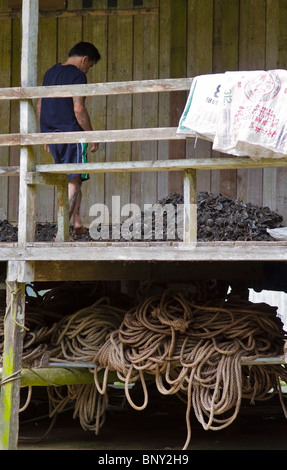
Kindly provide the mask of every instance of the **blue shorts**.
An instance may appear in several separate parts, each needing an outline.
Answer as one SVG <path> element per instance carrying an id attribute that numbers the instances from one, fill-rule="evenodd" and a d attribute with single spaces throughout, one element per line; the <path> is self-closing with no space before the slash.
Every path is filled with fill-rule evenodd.
<path id="1" fill-rule="evenodd" d="M 87 143 L 74 143 L 72 144 L 50 144 L 49 147 L 52 155 L 56 164 L 77 163 L 87 163 Z M 68 178 L 70 182 L 75 176 L 80 176 L 82 181 L 85 181 L 89 179 L 89 174 L 68 174 Z"/>

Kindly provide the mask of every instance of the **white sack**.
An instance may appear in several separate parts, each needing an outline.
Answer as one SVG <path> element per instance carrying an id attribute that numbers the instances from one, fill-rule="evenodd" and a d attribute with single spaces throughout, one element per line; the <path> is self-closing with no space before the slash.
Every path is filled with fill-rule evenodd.
<path id="1" fill-rule="evenodd" d="M 189 137 L 197 137 L 213 141 L 213 149 L 218 151 L 236 156 L 248 156 L 256 160 L 262 158 L 281 158 L 287 156 L 287 70 L 273 70 L 267 71 L 261 70 L 259 71 L 240 71 L 217 74 L 202 75 L 194 78 L 184 111 L 180 120 L 177 133 Z"/>
<path id="2" fill-rule="evenodd" d="M 202 75 L 194 78 L 191 87 L 184 111 L 183 111 L 178 128 L 177 133 L 189 137 L 196 137 L 196 136 L 213 141 L 216 132 L 217 110 L 220 92 L 221 83 L 225 74 L 210 74 L 208 75 Z"/>
<path id="3" fill-rule="evenodd" d="M 278 240 L 285 241 L 287 240 L 287 227 L 279 227 L 281 228 L 269 229 L 267 227 L 267 231 L 274 239 Z"/>
<path id="4" fill-rule="evenodd" d="M 285 156 L 287 152 L 287 141 L 286 110 L 287 98 L 286 94 L 287 86 L 287 72 L 283 70 L 262 71 L 236 72 L 226 72 L 224 78 L 218 106 L 218 114 L 217 129 L 213 145 L 213 149 L 238 156 L 247 155 L 254 159 L 267 158 L 277 158 Z"/>

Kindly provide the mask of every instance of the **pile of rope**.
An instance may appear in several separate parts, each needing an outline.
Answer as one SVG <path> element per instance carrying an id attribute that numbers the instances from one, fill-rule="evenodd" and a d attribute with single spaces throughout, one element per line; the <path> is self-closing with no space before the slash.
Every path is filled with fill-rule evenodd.
<path id="1" fill-rule="evenodd" d="M 140 301 L 136 306 L 120 308 L 121 302 L 107 295 L 101 297 L 91 305 L 64 316 L 41 309 L 26 312 L 26 324 L 29 328 L 24 341 L 23 364 L 40 367 L 50 362 L 68 363 L 73 362 L 91 363 L 95 365 L 90 370 L 94 377 L 94 383 L 89 384 L 57 387 L 52 385 L 47 386 L 49 401 L 50 417 L 55 417 L 70 405 L 74 405 L 74 418 L 78 418 L 83 429 L 98 433 L 104 422 L 109 400 L 109 382 L 111 373 L 123 382 L 126 400 L 134 410 L 144 410 L 149 402 L 148 381 L 152 380 L 160 394 L 167 395 L 176 394 L 186 405 L 186 417 L 187 435 L 183 450 L 189 445 L 191 434 L 190 416 L 192 411 L 205 430 L 220 430 L 231 424 L 237 416 L 242 398 L 246 398 L 253 402 L 271 398 L 275 392 L 279 394 L 284 413 L 287 418 L 281 392 L 280 379 L 287 382 L 287 371 L 284 365 L 271 364 L 246 366 L 243 362 L 260 357 L 273 357 L 283 354 L 285 335 L 282 322 L 276 314 L 277 309 L 266 304 L 254 304 L 241 298 L 211 299 L 204 304 L 196 304 L 188 292 L 177 292 L 167 290 L 158 295 L 152 295 Z M 138 404 L 133 401 L 131 384 L 140 383 L 143 391 L 142 403 Z M 99 376 L 104 376 L 100 384 Z"/>
<path id="2" fill-rule="evenodd" d="M 205 430 L 220 430 L 233 422 L 238 413 L 242 397 L 248 398 L 252 401 L 270 398 L 270 391 L 280 391 L 279 378 L 287 380 L 287 371 L 280 365 L 273 365 L 245 367 L 240 364 L 248 359 L 283 354 L 283 334 L 281 321 L 276 315 L 276 309 L 265 304 L 254 305 L 249 302 L 222 302 L 216 306 L 209 304 L 202 306 L 195 305 L 181 293 L 173 294 L 167 291 L 160 297 L 150 298 L 126 314 L 118 330 L 114 331 L 95 357 L 94 376 L 98 391 L 103 394 L 107 393 L 108 371 L 116 371 L 119 378 L 125 385 L 125 394 L 131 406 L 138 410 L 144 409 L 148 402 L 148 390 L 145 379 L 147 374 L 154 376 L 158 391 L 162 394 L 178 394 L 187 404 L 186 410 L 187 438 L 183 450 L 189 445 L 191 433 L 190 414 L 192 406 L 197 418 Z M 143 402 L 140 406 L 131 401 L 128 384 L 141 380 L 144 396 Z M 101 386 L 96 379 L 101 368 L 105 369 L 105 381 Z"/>
<path id="3" fill-rule="evenodd" d="M 102 297 L 92 305 L 86 308 L 80 310 L 71 315 L 67 315 L 61 319 L 51 337 L 50 361 L 55 362 L 92 362 L 94 358 L 111 333 L 119 327 L 123 318 L 125 311 L 112 305 L 109 297 Z M 94 431 L 97 436 L 105 421 L 106 412 L 108 405 L 108 394 L 99 394 L 95 384 L 85 384 L 83 385 L 69 385 L 65 387 L 48 387 L 48 394 L 50 407 L 49 416 L 53 417 L 63 410 L 72 402 L 74 403 L 74 408 L 73 419 L 78 418 L 82 429 L 86 431 Z"/>
<path id="4" fill-rule="evenodd" d="M 63 360 L 82 362 L 92 362 L 98 351 L 105 342 L 110 334 L 119 327 L 122 321 L 125 311 L 112 305 L 109 297 L 102 297 L 92 305 L 67 316 L 62 317 L 51 337 L 51 342 L 52 348 L 50 352 L 51 360 L 56 361 L 63 362 Z"/>

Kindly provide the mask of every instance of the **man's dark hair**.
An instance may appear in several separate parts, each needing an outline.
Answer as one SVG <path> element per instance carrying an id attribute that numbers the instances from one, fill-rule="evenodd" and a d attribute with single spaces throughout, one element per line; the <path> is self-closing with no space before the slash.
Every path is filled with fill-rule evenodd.
<path id="1" fill-rule="evenodd" d="M 88 42 L 79 42 L 73 46 L 69 52 L 69 57 L 76 56 L 82 57 L 84 56 L 88 56 L 89 60 L 95 61 L 95 65 L 101 58 L 100 54 L 97 48 L 92 44 Z"/>

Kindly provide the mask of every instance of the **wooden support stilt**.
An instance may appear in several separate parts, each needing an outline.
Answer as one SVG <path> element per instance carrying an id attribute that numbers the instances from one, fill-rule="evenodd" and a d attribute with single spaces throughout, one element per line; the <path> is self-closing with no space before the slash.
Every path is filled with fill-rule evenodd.
<path id="1" fill-rule="evenodd" d="M 2 372 L 0 403 L 0 421 L 1 441 L 0 445 L 2 450 L 13 450 L 17 448 L 18 434 L 18 416 L 20 397 L 22 358 L 23 340 L 25 333 L 25 283 L 34 281 L 34 263 L 22 261 L 18 262 L 8 261 L 8 268 L 6 286 L 6 313 L 4 321 L 4 344 L 2 358 L 3 365 Z"/>
<path id="2" fill-rule="evenodd" d="M 4 323 L 3 371 L 2 374 L 0 403 L 1 417 L 0 425 L 1 437 L 0 445 L 1 450 L 14 450 L 17 449 L 19 421 L 18 414 L 20 399 L 22 357 L 23 339 L 25 331 L 24 327 L 25 307 L 25 284 L 14 281 L 11 282 L 7 281 L 7 305 Z"/>
<path id="3" fill-rule="evenodd" d="M 26 178 L 27 172 L 32 171 L 36 165 L 35 149 L 31 146 L 22 146 L 20 152 L 20 176 L 19 203 L 18 244 L 25 247 L 27 241 L 34 241 L 36 220 L 36 185 L 27 185 Z M 35 86 L 37 81 L 37 53 L 38 31 L 38 23 L 39 9 L 38 0 L 23 0 L 22 5 L 22 46 L 21 69 L 21 85 L 26 87 Z M 20 133 L 24 135 L 30 132 L 36 132 L 36 114 L 32 100 L 22 100 L 20 104 Z"/>
<path id="4" fill-rule="evenodd" d="M 1 449 L 6 450 L 13 450 L 17 448 L 19 423 L 20 385 L 20 379 L 22 363 L 23 338 L 25 330 L 24 324 L 25 314 L 25 279 L 31 275 L 30 267 L 24 264 L 9 266 L 14 274 L 7 279 L 7 304 L 4 325 L 3 370 L 0 404 L 1 412 L 0 424 L 1 438 Z M 27 184 L 26 176 L 28 172 L 33 170 L 36 164 L 33 146 L 22 146 L 20 153 L 20 179 L 19 202 L 18 245 L 24 247 L 27 241 L 34 241 L 36 209 L 36 186 Z M 22 0 L 22 46 L 21 69 L 21 85 L 27 87 L 35 85 L 37 78 L 37 51 L 39 4 L 38 0 Z M 23 135 L 36 130 L 36 113 L 31 100 L 22 100 L 20 106 L 20 131 Z M 22 278 L 20 283 L 18 277 Z"/>
<path id="5" fill-rule="evenodd" d="M 66 184 L 58 185 L 57 188 L 57 207 L 58 237 L 59 242 L 65 241 L 69 241 L 69 211 L 68 188 L 68 180 Z"/>
<path id="6" fill-rule="evenodd" d="M 66 175 L 62 175 L 40 174 L 33 172 L 28 172 L 26 176 L 26 181 L 28 185 L 52 185 L 57 187 L 57 207 L 58 215 L 57 219 L 58 223 L 58 242 L 69 241 L 69 210 L 68 187 L 68 179 Z"/>
<path id="7" fill-rule="evenodd" d="M 184 230 L 183 241 L 186 243 L 196 243 L 197 239 L 197 202 L 196 179 L 196 170 L 192 169 L 184 170 L 184 188 L 183 192 L 184 196 L 184 218 L 183 222 Z"/>

